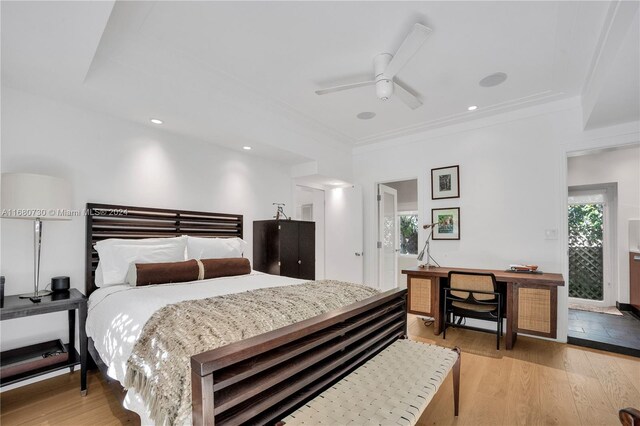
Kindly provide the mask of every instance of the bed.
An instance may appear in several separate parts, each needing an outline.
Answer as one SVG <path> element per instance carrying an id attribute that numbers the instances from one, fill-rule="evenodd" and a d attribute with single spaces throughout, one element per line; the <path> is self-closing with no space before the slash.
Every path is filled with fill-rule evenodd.
<path id="1" fill-rule="evenodd" d="M 406 290 L 397 289 L 372 296 L 277 329 L 194 354 L 190 362 L 191 409 L 190 420 L 195 424 L 259 424 L 274 423 L 309 400 L 406 334 Z M 112 286 L 98 289 L 95 284 L 95 274 L 99 259 L 93 244 L 99 241 L 112 238 L 134 239 L 188 235 L 202 237 L 243 238 L 243 215 L 237 215 L 100 204 L 88 204 L 86 250 L 86 290 L 90 298 L 87 331 L 89 338 L 89 352 L 98 367 L 117 388 L 125 378 L 127 361 L 144 325 L 155 312 L 164 307 L 184 301 L 257 291 L 308 285 L 301 280 L 258 273 L 186 283 L 142 287 Z M 151 423 L 147 404 L 136 391 L 120 392 L 124 407 L 139 414 L 143 424 Z"/>

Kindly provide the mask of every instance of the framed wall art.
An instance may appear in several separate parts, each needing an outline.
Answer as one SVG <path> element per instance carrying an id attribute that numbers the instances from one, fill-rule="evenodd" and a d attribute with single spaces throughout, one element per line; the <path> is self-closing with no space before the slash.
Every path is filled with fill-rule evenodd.
<path id="1" fill-rule="evenodd" d="M 460 198 L 459 167 L 459 165 L 445 167 L 432 169 L 431 172 L 432 200 L 441 199 Z"/>
<path id="2" fill-rule="evenodd" d="M 432 209 L 432 223 L 436 223 L 433 232 L 433 240 L 460 240 L 460 208 L 456 207 L 452 207 L 450 208 L 438 208 Z"/>

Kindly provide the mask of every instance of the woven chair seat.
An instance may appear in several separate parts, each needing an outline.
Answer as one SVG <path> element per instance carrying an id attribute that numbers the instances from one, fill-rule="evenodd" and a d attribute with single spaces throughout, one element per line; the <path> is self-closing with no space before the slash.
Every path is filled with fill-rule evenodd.
<path id="1" fill-rule="evenodd" d="M 497 310 L 497 305 L 485 305 L 453 301 L 452 305 L 459 308 L 471 311 L 482 312 L 491 312 Z"/>
<path id="2" fill-rule="evenodd" d="M 414 425 L 437 391 L 458 358 L 458 354 L 450 349 L 428 344 L 405 340 L 398 340 L 373 358 L 283 420 L 286 425 Z"/>

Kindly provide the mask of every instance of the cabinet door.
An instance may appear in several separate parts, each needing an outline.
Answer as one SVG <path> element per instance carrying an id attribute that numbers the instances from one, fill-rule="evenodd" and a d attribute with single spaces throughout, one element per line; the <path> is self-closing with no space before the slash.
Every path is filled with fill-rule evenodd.
<path id="1" fill-rule="evenodd" d="M 435 298 L 433 280 L 437 278 L 408 276 L 407 280 L 408 284 L 408 311 L 413 314 L 431 316 L 435 316 L 434 301 Z"/>
<path id="2" fill-rule="evenodd" d="M 298 243 L 298 222 L 294 221 L 279 221 L 278 226 L 279 255 L 280 269 L 280 275 L 289 277 L 298 278 L 299 276 L 299 266 L 298 262 L 299 258 Z"/>
<path id="3" fill-rule="evenodd" d="M 278 234 L 277 226 L 274 221 L 255 221 L 253 228 L 253 268 L 258 271 L 264 272 L 269 274 L 280 275 L 280 268 L 278 264 L 279 258 L 279 246 L 277 242 Z"/>
<path id="4" fill-rule="evenodd" d="M 557 288 L 553 287 L 530 285 L 518 285 L 516 291 L 517 297 L 514 308 L 515 312 L 517 328 L 517 332 L 519 332 L 552 338 L 556 338 L 557 330 Z"/>
<path id="5" fill-rule="evenodd" d="M 299 222 L 298 250 L 299 262 L 299 278 L 311 280 L 315 280 L 315 222 Z"/>

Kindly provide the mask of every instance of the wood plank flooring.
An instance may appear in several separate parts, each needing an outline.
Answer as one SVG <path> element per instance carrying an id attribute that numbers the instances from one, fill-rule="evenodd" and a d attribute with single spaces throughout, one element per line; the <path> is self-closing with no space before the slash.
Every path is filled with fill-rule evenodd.
<path id="1" fill-rule="evenodd" d="M 520 336 L 513 351 L 495 350 L 494 335 L 466 330 L 448 330 L 446 342 L 432 334 L 432 327 L 426 327 L 415 316 L 409 316 L 409 333 L 412 339 L 461 347 L 463 351 L 461 378 L 460 413 L 458 419 L 453 416 L 452 381 L 448 378 L 419 421 L 419 425 L 591 425 L 619 425 L 617 411 L 626 406 L 640 407 L 640 359 Z M 0 394 L 0 425 L 111 425 L 140 423 L 137 416 L 123 409 L 100 374 L 92 371 L 89 375 L 89 392 L 87 397 L 81 397 L 79 391 L 79 373 L 68 374 Z"/>
<path id="2" fill-rule="evenodd" d="M 637 358 L 520 336 L 512 351 L 494 350 L 495 336 L 491 334 L 452 329 L 447 331 L 447 346 L 457 345 L 462 348 L 460 414 L 456 420 L 453 415 L 451 379 L 447 379 L 421 418 L 419 425 L 590 425 L 620 425 L 617 415 L 618 410 L 625 407 L 640 407 L 640 360 Z M 432 327 L 426 327 L 417 318 L 410 316 L 409 333 L 413 339 L 439 344 L 443 343 L 441 336 L 433 336 Z"/>

